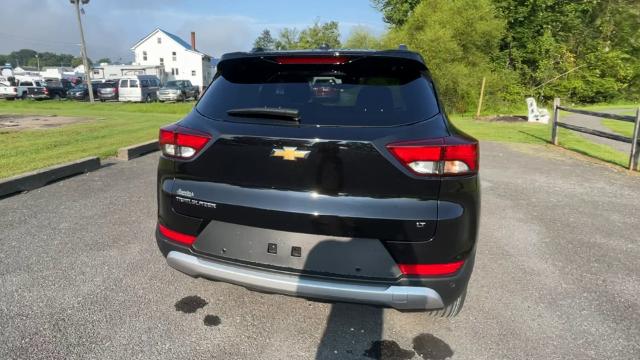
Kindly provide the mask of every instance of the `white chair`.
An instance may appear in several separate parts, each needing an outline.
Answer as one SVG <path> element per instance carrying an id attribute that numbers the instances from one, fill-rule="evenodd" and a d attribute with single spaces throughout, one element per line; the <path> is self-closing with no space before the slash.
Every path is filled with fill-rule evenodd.
<path id="1" fill-rule="evenodd" d="M 531 122 L 547 124 L 549 120 L 549 113 L 546 109 L 542 108 L 538 108 L 535 99 L 531 97 L 526 98 L 528 110 L 528 122 Z"/>

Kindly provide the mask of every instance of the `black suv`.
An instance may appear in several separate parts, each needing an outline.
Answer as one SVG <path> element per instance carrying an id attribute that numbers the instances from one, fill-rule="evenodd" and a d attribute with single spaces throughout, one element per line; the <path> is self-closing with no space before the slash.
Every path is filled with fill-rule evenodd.
<path id="1" fill-rule="evenodd" d="M 158 211 L 157 242 L 169 265 L 186 274 L 224 281 L 259 290 L 317 299 L 375 304 L 405 310 L 430 310 L 447 317 L 456 315 L 462 307 L 473 266 L 479 214 L 478 142 L 455 128 L 444 113 L 427 67 L 419 54 L 404 50 L 372 51 L 310 51 L 231 53 L 222 57 L 213 81 L 193 110 L 184 119 L 160 130 L 161 155 L 158 171 Z"/>

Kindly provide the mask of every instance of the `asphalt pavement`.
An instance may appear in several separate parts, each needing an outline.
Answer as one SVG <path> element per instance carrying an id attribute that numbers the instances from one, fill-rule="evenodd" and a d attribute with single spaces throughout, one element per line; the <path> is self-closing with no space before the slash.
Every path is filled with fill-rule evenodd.
<path id="1" fill-rule="evenodd" d="M 407 313 L 361 305 L 326 303 L 249 291 L 238 286 L 189 277 L 169 268 L 157 248 L 153 236 L 156 217 L 155 178 L 156 154 L 110 166 L 29 192 L 0 200 L 0 359 L 370 359 L 640 359 L 640 249 L 638 231 L 640 220 L 640 177 L 569 156 L 567 152 L 543 147 L 481 143 L 482 217 L 476 264 L 464 310 L 454 319 L 433 318 L 423 313 Z"/>

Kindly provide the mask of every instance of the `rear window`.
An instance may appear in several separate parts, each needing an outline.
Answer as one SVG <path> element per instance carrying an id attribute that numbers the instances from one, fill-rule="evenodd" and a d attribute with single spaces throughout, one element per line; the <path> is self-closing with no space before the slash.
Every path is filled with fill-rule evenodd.
<path id="1" fill-rule="evenodd" d="M 432 117 L 439 112 L 431 80 L 423 73 L 421 65 L 409 60 L 370 57 L 358 59 L 348 63 L 335 65 L 281 64 L 266 59 L 248 59 L 230 60 L 219 65 L 219 72 L 197 107 L 198 111 L 210 118 L 229 121 L 242 121 L 241 117 L 227 115 L 227 111 L 233 109 L 260 108 L 283 108 L 299 110 L 300 125 L 362 126 L 389 126 L 419 122 Z"/>
<path id="2" fill-rule="evenodd" d="M 123 88 L 127 88 L 128 86 L 128 80 L 121 80 L 120 83 L 120 87 Z"/>
<path id="3" fill-rule="evenodd" d="M 138 86 L 138 80 L 129 80 L 129 87 L 133 88 L 137 88 Z"/>

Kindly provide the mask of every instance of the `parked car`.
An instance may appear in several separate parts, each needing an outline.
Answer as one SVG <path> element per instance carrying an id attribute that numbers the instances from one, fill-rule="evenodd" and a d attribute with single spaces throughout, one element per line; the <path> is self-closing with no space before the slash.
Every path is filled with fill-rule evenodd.
<path id="1" fill-rule="evenodd" d="M 118 101 L 119 99 L 118 87 L 119 81 L 108 81 L 104 83 L 98 90 L 98 97 L 102 103 L 109 100 L 114 101 Z"/>
<path id="2" fill-rule="evenodd" d="M 18 90 L 13 81 L 13 77 L 7 78 L 0 76 L 0 99 L 13 100 L 17 98 L 18 94 Z"/>
<path id="3" fill-rule="evenodd" d="M 87 84 L 82 84 L 78 85 L 73 88 L 67 92 L 67 96 L 69 99 L 80 100 L 89 100 L 89 92 Z M 98 99 L 98 93 L 99 89 L 103 86 L 102 83 L 96 83 L 92 82 L 92 90 L 94 99 Z"/>
<path id="4" fill-rule="evenodd" d="M 61 81 L 57 80 L 49 79 L 51 80 L 46 80 L 43 84 L 46 88 L 50 98 L 58 100 L 64 98 L 66 98 L 67 94 L 67 90 Z"/>
<path id="5" fill-rule="evenodd" d="M 33 99 L 37 100 L 48 99 L 49 97 L 48 91 L 46 87 L 46 82 L 41 79 L 34 79 L 26 78 L 24 79 L 19 79 L 16 81 L 17 93 L 17 97 L 23 99 Z"/>
<path id="6" fill-rule="evenodd" d="M 223 281 L 267 292 L 336 301 L 374 304 L 407 310 L 433 311 L 440 316 L 455 316 L 462 308 L 474 262 L 479 219 L 478 141 L 456 129 L 441 106 L 429 71 L 420 55 L 406 50 L 369 51 L 316 51 L 231 53 L 222 56 L 214 79 L 195 107 L 184 119 L 159 130 L 160 155 L 157 180 L 158 206 L 157 244 L 170 266 L 189 275 Z M 331 84 L 338 92 L 330 97 L 312 90 L 315 79 L 329 75 L 337 79 Z"/>
<path id="7" fill-rule="evenodd" d="M 158 101 L 184 101 L 188 99 L 197 100 L 199 93 L 199 87 L 193 86 L 190 80 L 172 80 L 174 81 L 169 81 L 159 90 L 158 95 Z"/>
<path id="8" fill-rule="evenodd" d="M 0 83 L 0 99 L 13 100 L 15 100 L 18 96 L 18 88 L 7 83 Z"/>
<path id="9" fill-rule="evenodd" d="M 158 93 L 160 82 L 159 77 L 152 75 L 133 75 L 135 76 L 130 76 L 120 79 L 118 90 L 119 101 L 146 102 L 156 101 L 158 98 Z"/>

